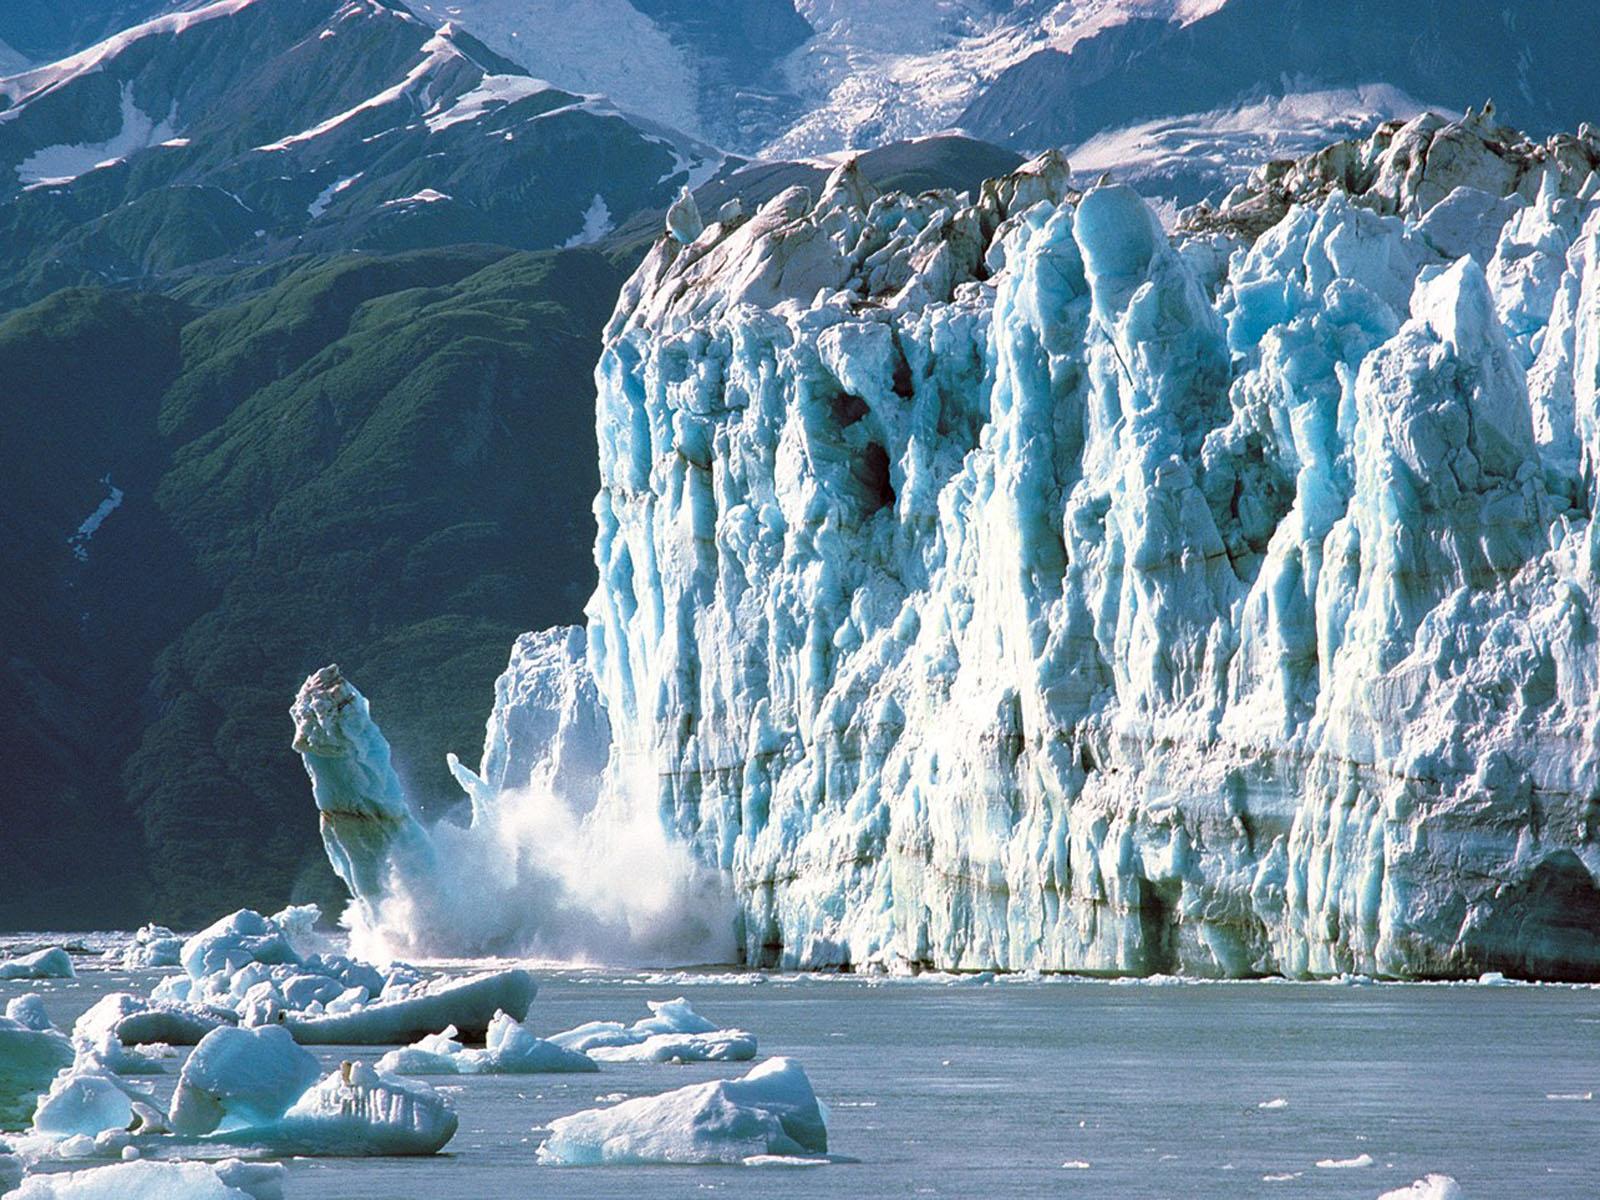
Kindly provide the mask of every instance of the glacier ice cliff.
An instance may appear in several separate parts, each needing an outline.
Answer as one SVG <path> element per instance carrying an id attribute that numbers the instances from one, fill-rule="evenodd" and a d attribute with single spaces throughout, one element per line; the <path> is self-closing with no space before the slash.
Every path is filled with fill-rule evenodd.
<path id="1" fill-rule="evenodd" d="M 500 684 L 482 771 L 457 770 L 472 799 L 472 824 L 414 831 L 401 797 L 350 747 L 382 741 L 355 692 L 336 681 L 358 728 L 320 740 L 304 691 L 295 711 L 334 859 L 357 898 L 356 925 L 400 945 L 478 949 L 550 924 L 570 950 L 584 924 L 549 910 L 612 904 L 582 881 L 602 858 L 578 856 L 553 889 L 538 821 L 658 827 L 666 840 L 600 891 L 684 871 L 664 856 L 682 851 L 729 914 L 730 955 L 748 963 L 1262 975 L 1600 977 L 1600 685 L 1595 612 L 1600 578 L 1600 136 L 1590 129 L 1532 145 L 1484 111 L 1453 122 L 1428 114 L 1298 161 L 1266 164 L 1218 207 L 1190 210 L 1170 237 L 1135 192 L 1107 182 L 1080 193 L 1056 154 L 968 195 L 879 195 L 847 164 L 815 198 L 802 188 L 659 241 L 622 293 L 599 360 L 598 582 L 585 630 L 529 635 Z M 517 859 L 491 905 L 415 903 L 483 879 L 482 858 Z"/>

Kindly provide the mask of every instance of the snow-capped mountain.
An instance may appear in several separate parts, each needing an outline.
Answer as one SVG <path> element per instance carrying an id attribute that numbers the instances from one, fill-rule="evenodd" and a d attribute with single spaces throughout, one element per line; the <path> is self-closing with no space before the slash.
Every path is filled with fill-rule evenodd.
<path id="1" fill-rule="evenodd" d="M 215 0 L 154 18 L 57 62 L 0 81 L 0 227 L 6 231 L 4 265 L 36 287 L 86 278 L 138 278 L 211 261 L 256 261 L 293 253 L 477 241 L 533 248 L 592 241 L 634 210 L 663 205 L 680 185 L 710 176 L 721 154 L 648 118 L 622 114 L 605 98 L 565 92 L 531 76 L 451 23 L 436 27 L 390 0 Z"/>
<path id="2" fill-rule="evenodd" d="M 1596 115 L 1565 7 L 1551 0 L 1508 7 L 1494 0 L 1457 4 L 1434 0 L 1337 0 L 1324 4 L 1274 0 L 784 0 L 696 5 L 656 0 L 421 0 L 420 15 L 465 23 L 502 54 L 565 90 L 607 93 L 624 109 L 647 113 L 745 156 L 788 158 L 824 155 L 954 129 L 1026 152 L 1065 147 L 1075 164 L 1110 170 L 1183 203 L 1226 190 L 1263 157 L 1294 157 L 1384 119 L 1407 119 L 1426 107 L 1455 114 L 1490 97 L 1525 128 L 1542 136 Z"/>
<path id="3" fill-rule="evenodd" d="M 656 857 L 616 881 L 654 880 L 606 912 L 640 953 L 714 952 L 715 940 L 674 915 L 736 910 L 729 933 L 742 962 L 1203 974 L 1600 977 L 1596 629 L 1600 440 L 1600 138 L 1589 131 L 1533 143 L 1480 112 L 1452 124 L 1427 114 L 1292 163 L 1263 164 L 1222 208 L 1192 211 L 1170 244 L 1147 203 L 1123 184 L 1074 191 L 1061 158 L 1045 156 L 967 197 L 881 194 L 846 164 L 818 195 L 790 188 L 757 210 L 706 220 L 686 201 L 622 294 L 599 365 L 598 584 L 586 629 L 525 639 L 499 687 L 481 770 L 454 769 L 472 797 L 473 825 L 400 835 L 363 819 L 356 842 L 331 835 L 367 936 L 452 953 L 513 941 L 565 950 L 592 876 L 621 845 Z M 328 819 L 399 812 L 386 746 L 346 681 L 326 670 L 308 681 L 294 715 L 318 805 Z M 687 904 L 719 876 L 726 889 L 710 907 Z"/>

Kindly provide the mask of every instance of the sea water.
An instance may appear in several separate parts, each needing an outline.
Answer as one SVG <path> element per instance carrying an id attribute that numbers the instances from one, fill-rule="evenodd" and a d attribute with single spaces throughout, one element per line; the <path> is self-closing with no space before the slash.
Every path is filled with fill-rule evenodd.
<path id="1" fill-rule="evenodd" d="M 1370 1198 L 1436 1171 L 1456 1177 L 1469 1200 L 1600 1196 L 1593 1154 L 1600 1123 L 1600 990 L 1560 986 L 1120 982 L 1072 979 L 888 978 L 543 970 L 530 1022 L 543 1034 L 593 1019 L 633 1020 L 646 1015 L 645 1000 L 686 996 L 709 1019 L 756 1033 L 762 1052 L 798 1058 L 831 1112 L 830 1147 L 853 1161 L 818 1167 L 546 1167 L 534 1155 L 549 1122 L 560 1115 L 747 1069 L 747 1065 L 603 1064 L 600 1074 L 435 1079 L 459 1108 L 461 1129 L 445 1154 L 429 1159 L 297 1160 L 290 1162 L 286 1200 L 528 1200 L 540 1197 L 905 1197 Z M 0 983 L 0 1002 L 28 990 L 41 991 L 56 1024 L 66 1027 L 98 997 L 113 990 L 149 991 L 161 975 L 90 965 L 75 982 Z M 383 1048 L 318 1048 L 325 1067 L 347 1058 L 376 1059 Z M 176 1081 L 176 1062 L 155 1088 L 165 1100 Z"/>

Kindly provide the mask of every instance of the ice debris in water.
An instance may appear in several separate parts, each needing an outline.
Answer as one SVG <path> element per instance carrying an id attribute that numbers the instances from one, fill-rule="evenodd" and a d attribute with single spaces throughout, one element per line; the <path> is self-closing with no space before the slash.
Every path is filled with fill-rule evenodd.
<path id="1" fill-rule="evenodd" d="M 1465 1200 L 1465 1194 L 1455 1179 L 1446 1175 L 1434 1173 L 1414 1182 L 1410 1186 L 1384 1192 L 1378 1200 Z"/>
<path id="2" fill-rule="evenodd" d="M 0 962 L 0 980 L 24 980 L 71 979 L 77 976 L 68 952 L 60 947 L 48 947 L 32 953 Z"/>
<path id="3" fill-rule="evenodd" d="M 762 1063 L 741 1078 L 695 1084 L 656 1096 L 636 1098 L 605 1108 L 588 1110 L 551 1121 L 550 1134 L 537 1153 L 541 1162 L 553 1165 L 738 1163 L 765 1156 L 806 1157 L 828 1153 L 826 1116 L 801 1065 L 787 1058 L 772 1058 Z"/>
<path id="4" fill-rule="evenodd" d="M 687 1000 L 681 997 L 673 1000 L 646 1002 L 653 1015 L 626 1026 L 618 1022 L 594 1021 L 551 1036 L 555 1044 L 585 1053 L 600 1061 L 627 1062 L 749 1061 L 757 1055 L 756 1037 L 738 1029 L 722 1029 L 695 1012 Z"/>
<path id="5" fill-rule="evenodd" d="M 530 973 L 517 969 L 481 973 L 464 978 L 429 978 L 402 964 L 384 970 L 341 954 L 311 952 L 318 909 L 300 905 L 270 916 L 240 909 L 185 941 L 179 955 L 184 974 L 164 978 L 147 1000 L 124 992 L 104 998 L 79 1020 L 75 1033 L 82 1039 L 113 1035 L 125 1043 L 161 1042 L 192 1045 L 213 1029 L 229 1025 L 284 1025 L 302 1044 L 394 1044 L 418 1037 L 453 1023 L 469 1037 L 483 1037 L 496 1011 L 524 1016 L 537 988 Z"/>
<path id="6" fill-rule="evenodd" d="M 166 927 L 148 923 L 137 930 L 132 941 L 124 950 L 122 964 L 125 969 L 153 969 L 180 965 L 180 956 L 185 940 Z"/>
<path id="7" fill-rule="evenodd" d="M 538 1037 L 524 1024 L 501 1012 L 490 1022 L 484 1050 L 466 1048 L 456 1038 L 460 1035 L 454 1026 L 447 1026 L 442 1032 L 426 1036 L 413 1045 L 389 1052 L 377 1063 L 378 1072 L 399 1075 L 447 1075 L 565 1073 L 599 1071 L 599 1067 L 588 1055 Z"/>
<path id="8" fill-rule="evenodd" d="M 8 1200 L 282 1200 L 285 1166 L 273 1163 L 242 1163 L 234 1159 L 213 1164 L 186 1162 L 137 1162 L 92 1168 L 80 1172 L 32 1175 L 23 1182 L 19 1191 L 7 1193 Z"/>

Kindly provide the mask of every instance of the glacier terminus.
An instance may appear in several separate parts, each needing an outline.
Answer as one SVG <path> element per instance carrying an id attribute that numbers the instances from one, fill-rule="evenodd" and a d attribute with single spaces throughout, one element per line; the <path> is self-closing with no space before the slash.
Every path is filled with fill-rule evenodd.
<path id="1" fill-rule="evenodd" d="M 598 366 L 598 583 L 582 627 L 526 635 L 499 682 L 480 767 L 453 764 L 471 811 L 424 826 L 408 802 L 365 700 L 333 666 L 310 677 L 292 710 L 332 861 L 351 891 L 355 939 L 409 953 L 496 953 L 783 966 L 1152 974 L 1600 979 L 1600 531 L 1600 133 L 1588 128 L 1534 145 L 1484 109 L 1452 121 L 1430 114 L 1257 171 L 1218 206 L 1189 209 L 1169 231 L 1138 193 L 1109 181 L 1078 191 L 1062 156 L 1049 153 L 971 194 L 880 194 L 847 162 L 817 195 L 792 187 L 755 210 L 701 214 L 687 192 L 617 303 Z"/>

